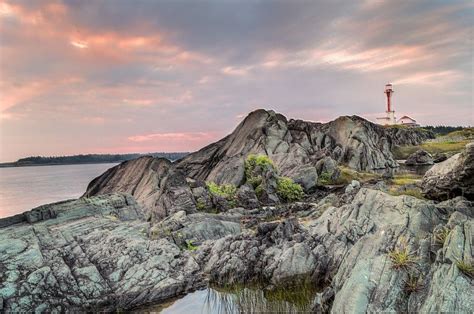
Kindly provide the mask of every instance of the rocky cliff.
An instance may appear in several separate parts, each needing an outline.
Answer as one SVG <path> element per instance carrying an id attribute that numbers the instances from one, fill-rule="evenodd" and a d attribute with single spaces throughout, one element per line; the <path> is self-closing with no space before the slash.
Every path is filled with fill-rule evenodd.
<path id="1" fill-rule="evenodd" d="M 192 197 L 190 186 L 185 184 L 185 177 L 202 182 L 214 182 L 218 184 L 232 184 L 238 187 L 245 183 L 244 165 L 246 157 L 252 154 L 268 155 L 273 161 L 281 176 L 290 177 L 308 192 L 315 187 L 322 170 L 321 163 L 331 162 L 345 165 L 356 170 L 369 171 L 379 169 L 393 168 L 398 166 L 391 153 L 393 132 L 391 128 L 382 127 L 356 116 L 344 116 L 326 124 L 295 120 L 289 120 L 285 117 L 272 111 L 256 110 L 248 115 L 230 135 L 191 154 L 173 164 L 165 160 L 146 157 L 123 163 L 111 169 L 91 182 L 84 196 L 98 195 L 112 192 L 131 193 L 144 207 L 149 209 L 152 216 L 160 219 L 175 212 L 180 208 L 189 213 L 196 211 L 197 200 Z M 424 139 L 425 133 L 412 129 L 404 129 L 396 132 L 396 144 L 418 144 Z"/>
<path id="2" fill-rule="evenodd" d="M 230 135 L 221 140 L 185 157 L 177 163 L 177 167 L 182 170 L 190 177 L 201 180 L 208 180 L 220 183 L 242 184 L 244 179 L 244 159 L 249 154 L 264 154 L 270 156 L 280 170 L 282 175 L 291 177 L 297 182 L 304 182 L 307 175 L 317 176 L 315 166 L 318 160 L 329 156 L 341 164 L 345 164 L 351 168 L 364 171 L 391 168 L 398 166 L 391 152 L 393 145 L 410 144 L 418 144 L 427 138 L 424 133 L 413 129 L 409 129 L 397 131 L 374 124 L 357 116 L 344 116 L 328 123 L 317 123 L 299 120 L 288 120 L 282 115 L 270 111 L 258 110 L 249 114 Z"/>
<path id="3" fill-rule="evenodd" d="M 342 117 L 326 124 L 287 119 L 270 111 L 259 110 L 250 114 L 232 134 L 175 163 L 159 158 L 145 157 L 123 163 L 110 169 L 90 183 L 84 196 L 79 199 L 41 206 L 23 214 L 0 220 L 0 312 L 59 312 L 132 310 L 145 304 L 163 301 L 205 286 L 209 282 L 227 287 L 234 283 L 246 285 L 258 281 L 268 288 L 297 286 L 301 281 L 319 289 L 311 303 L 313 312 L 353 313 L 372 312 L 471 312 L 474 307 L 473 276 L 474 205 L 472 201 L 472 143 L 463 153 L 437 165 L 424 179 L 426 195 L 436 200 L 450 198 L 440 202 L 405 195 L 399 196 L 390 195 L 381 176 L 378 182 L 360 182 L 353 180 L 348 186 L 314 187 L 318 179 L 330 180 L 337 172 L 337 163 L 359 170 L 368 170 L 396 166 L 390 151 L 395 142 L 388 130 L 357 117 Z M 305 187 L 307 195 L 299 201 L 280 195 L 278 183 L 282 175 L 290 177 Z M 396 143 L 417 143 L 424 137 L 415 130 L 405 130 L 407 138 L 397 138 Z M 255 160 L 255 167 L 245 169 L 244 161 L 251 153 L 272 157 Z M 236 184 L 232 186 L 206 185 L 205 181 Z"/>

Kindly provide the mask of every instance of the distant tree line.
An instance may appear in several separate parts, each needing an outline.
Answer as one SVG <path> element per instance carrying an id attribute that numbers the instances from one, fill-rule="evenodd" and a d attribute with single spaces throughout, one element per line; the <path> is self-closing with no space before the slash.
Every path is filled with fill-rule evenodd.
<path id="1" fill-rule="evenodd" d="M 179 159 L 187 155 L 187 152 L 173 152 L 169 153 L 163 152 L 155 152 L 157 153 L 140 154 L 136 153 L 132 154 L 91 154 L 67 156 L 54 156 L 50 157 L 38 156 L 33 156 L 19 159 L 17 162 L 13 163 L 18 166 L 27 165 L 63 164 L 70 164 L 93 163 L 109 163 L 122 162 L 144 156 L 149 156 L 166 158 L 172 161 Z"/>
<path id="2" fill-rule="evenodd" d="M 430 130 L 434 132 L 435 134 L 440 135 L 446 135 L 450 133 L 455 131 L 459 131 L 465 129 L 465 127 L 459 126 L 423 126 L 424 129 Z"/>

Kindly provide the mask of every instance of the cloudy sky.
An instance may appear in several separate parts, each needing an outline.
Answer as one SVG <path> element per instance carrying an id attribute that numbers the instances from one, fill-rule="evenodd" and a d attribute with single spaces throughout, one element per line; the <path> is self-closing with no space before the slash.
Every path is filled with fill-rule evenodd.
<path id="1" fill-rule="evenodd" d="M 328 121 L 342 115 L 356 114 L 372 120 L 384 110 L 384 83 L 394 82 L 397 115 L 408 114 L 424 124 L 473 125 L 473 28 L 474 6 L 472 1 L 414 1 L 410 0 L 332 1 L 194 1 L 110 0 L 18 1 L 0 0 L 0 161 L 10 161 L 29 155 L 59 155 L 83 153 L 114 153 L 168 151 L 192 151 L 229 133 L 248 112 L 257 108 L 273 109 L 290 117 L 316 121 Z"/>

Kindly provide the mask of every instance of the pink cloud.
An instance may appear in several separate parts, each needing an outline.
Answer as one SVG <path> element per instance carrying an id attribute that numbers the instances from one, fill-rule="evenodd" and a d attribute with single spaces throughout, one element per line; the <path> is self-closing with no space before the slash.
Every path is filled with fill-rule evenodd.
<path id="1" fill-rule="evenodd" d="M 164 140 L 169 141 L 184 141 L 188 142 L 193 141 L 198 141 L 209 140 L 215 138 L 215 134 L 206 132 L 186 132 L 182 133 L 156 133 L 140 135 L 132 136 L 128 137 L 128 140 L 134 142 L 160 141 Z"/>

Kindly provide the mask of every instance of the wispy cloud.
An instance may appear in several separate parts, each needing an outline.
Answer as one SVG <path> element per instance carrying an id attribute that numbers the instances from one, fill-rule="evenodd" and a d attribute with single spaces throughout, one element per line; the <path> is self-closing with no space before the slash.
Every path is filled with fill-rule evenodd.
<path id="1" fill-rule="evenodd" d="M 229 132 L 246 113 L 258 107 L 272 108 L 293 117 L 324 122 L 343 114 L 361 114 L 370 119 L 383 110 L 384 100 L 381 90 L 387 81 L 396 84 L 395 106 L 401 113 L 416 114 L 415 118 L 423 124 L 473 124 L 472 89 L 472 19 L 474 12 L 472 1 L 378 1 L 277 1 L 273 2 L 237 1 L 172 2 L 166 1 L 22 1 L 0 0 L 0 142 L 2 146 L 0 160 L 10 160 L 29 154 L 101 151 L 189 150 L 198 148 Z M 430 114 L 420 115 L 429 108 Z"/>

